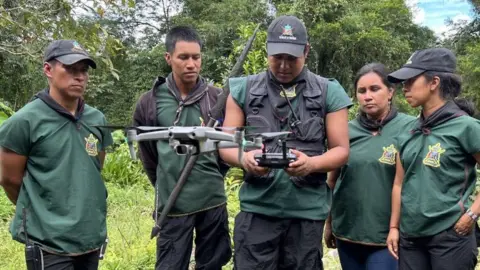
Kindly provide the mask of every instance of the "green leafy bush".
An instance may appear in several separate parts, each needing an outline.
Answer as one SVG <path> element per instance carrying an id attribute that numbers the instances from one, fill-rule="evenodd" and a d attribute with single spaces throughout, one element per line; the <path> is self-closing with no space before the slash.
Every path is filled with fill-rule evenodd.
<path id="1" fill-rule="evenodd" d="M 138 184 L 146 188 L 151 185 L 148 178 L 144 172 L 142 164 L 139 160 L 132 160 L 129 153 L 128 145 L 124 143 L 118 146 L 112 153 L 108 153 L 106 157 L 104 167 L 102 173 L 105 182 L 110 183 L 115 183 L 122 187 Z"/>
<path id="2" fill-rule="evenodd" d="M 126 142 L 126 139 L 124 131 L 120 130 L 117 130 L 111 133 L 113 139 L 113 143 L 112 148 L 114 150 L 118 148 L 118 147 Z"/>
<path id="3" fill-rule="evenodd" d="M 12 115 L 13 115 L 14 111 L 4 103 L 0 99 L 0 125 Z"/>

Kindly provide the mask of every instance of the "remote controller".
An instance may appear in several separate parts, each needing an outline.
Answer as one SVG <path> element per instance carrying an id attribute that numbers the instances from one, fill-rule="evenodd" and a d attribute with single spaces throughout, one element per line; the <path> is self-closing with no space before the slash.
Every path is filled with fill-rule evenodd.
<path id="1" fill-rule="evenodd" d="M 286 156 L 282 153 L 259 153 L 254 155 L 254 158 L 260 167 L 275 168 L 287 168 L 292 161 L 293 163 L 297 159 L 295 155 L 291 153 L 286 153 Z"/>

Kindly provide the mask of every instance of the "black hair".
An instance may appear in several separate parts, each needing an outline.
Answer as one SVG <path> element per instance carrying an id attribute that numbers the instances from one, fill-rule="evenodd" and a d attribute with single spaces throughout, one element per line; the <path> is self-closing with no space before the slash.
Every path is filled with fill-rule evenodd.
<path id="1" fill-rule="evenodd" d="M 201 49 L 202 47 L 202 42 L 199 35 L 196 30 L 190 27 L 186 26 L 177 26 L 170 29 L 170 30 L 167 34 L 165 42 L 165 45 L 167 52 L 172 53 L 174 52 L 176 44 L 177 41 L 196 42 L 200 45 Z"/>
<path id="2" fill-rule="evenodd" d="M 382 81 L 387 87 L 388 89 L 393 88 L 393 85 L 388 81 L 387 77 L 389 73 L 388 69 L 387 68 L 384 64 L 380 63 L 370 63 L 365 65 L 357 72 L 354 83 L 355 92 L 356 91 L 358 80 L 359 82 L 360 78 L 367 74 L 372 72 L 376 74 L 380 77 Z"/>
<path id="3" fill-rule="evenodd" d="M 471 116 L 475 115 L 475 107 L 472 102 L 467 100 L 463 98 L 458 98 L 458 97 L 462 90 L 462 80 L 460 76 L 456 74 L 452 73 L 439 72 L 433 71 L 427 71 L 423 74 L 428 82 L 431 82 L 436 75 L 440 80 L 440 86 L 439 88 L 441 97 L 446 100 L 453 100 L 456 104 L 461 109 Z"/>
<path id="4" fill-rule="evenodd" d="M 55 59 L 52 59 L 46 62 L 49 63 L 52 67 L 56 65 L 59 61 Z"/>

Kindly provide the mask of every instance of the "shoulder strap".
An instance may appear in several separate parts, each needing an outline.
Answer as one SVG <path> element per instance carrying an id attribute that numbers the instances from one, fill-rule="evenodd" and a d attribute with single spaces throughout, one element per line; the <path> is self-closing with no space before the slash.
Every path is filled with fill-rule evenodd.
<path id="1" fill-rule="evenodd" d="M 211 116 L 211 111 L 212 107 L 216 104 L 218 97 L 218 95 L 224 91 L 220 88 L 216 87 L 212 85 L 208 85 L 207 88 L 207 92 L 205 96 L 201 99 L 199 103 L 200 107 L 201 114 L 204 121 L 208 122 Z M 225 110 L 222 110 L 222 114 L 221 119 L 216 119 L 223 123 L 224 111 Z"/>
<path id="2" fill-rule="evenodd" d="M 326 102 L 327 98 L 328 86 L 329 80 L 328 79 L 313 73 L 310 71 L 308 71 L 308 82 L 312 84 L 313 87 L 311 89 L 313 93 L 308 93 L 307 96 L 310 94 L 314 96 L 319 95 L 320 95 L 322 112 L 322 117 L 325 118 L 327 113 Z"/>

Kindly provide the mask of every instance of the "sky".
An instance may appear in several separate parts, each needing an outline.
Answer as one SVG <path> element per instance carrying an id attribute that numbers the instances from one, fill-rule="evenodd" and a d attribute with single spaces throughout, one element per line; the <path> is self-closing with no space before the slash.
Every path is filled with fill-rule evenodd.
<path id="1" fill-rule="evenodd" d="M 414 22 L 420 25 L 426 26 L 432 29 L 439 38 L 444 33 L 447 35 L 452 34 L 451 30 L 447 25 L 445 21 L 450 18 L 455 22 L 463 21 L 467 22 L 471 21 L 474 15 L 472 11 L 472 5 L 466 0 L 406 0 L 407 5 L 411 9 L 414 16 Z"/>

